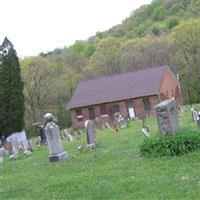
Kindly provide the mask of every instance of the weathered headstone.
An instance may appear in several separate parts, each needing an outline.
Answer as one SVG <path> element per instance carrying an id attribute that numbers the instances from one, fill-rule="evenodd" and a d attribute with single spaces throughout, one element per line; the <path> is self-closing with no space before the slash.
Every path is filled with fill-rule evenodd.
<path id="1" fill-rule="evenodd" d="M 64 133 L 63 133 L 65 138 L 66 138 L 68 142 L 72 142 L 73 140 L 73 136 L 66 130 L 68 129 L 64 129 Z"/>
<path id="2" fill-rule="evenodd" d="M 114 114 L 115 120 L 118 124 L 119 128 L 121 128 L 121 129 L 126 127 L 126 121 L 125 120 L 119 112 L 118 112 Z"/>
<path id="3" fill-rule="evenodd" d="M 16 135 L 11 134 L 13 135 L 9 136 L 9 141 L 11 145 L 12 155 L 11 154 L 10 158 L 15 159 L 17 158 L 18 154 L 18 145 L 17 140 L 15 136 Z"/>
<path id="4" fill-rule="evenodd" d="M 200 112 L 198 112 L 197 124 L 200 129 Z"/>
<path id="5" fill-rule="evenodd" d="M 23 131 L 14 133 L 13 132 L 12 137 L 15 138 L 15 140 L 17 144 L 16 143 L 17 149 L 18 151 L 22 150 L 23 151 L 25 155 L 30 155 L 31 153 L 29 150 L 29 146 L 25 131 L 23 129 Z"/>
<path id="6" fill-rule="evenodd" d="M 87 120 L 85 123 L 85 127 L 87 136 L 87 144 L 88 144 L 87 146 L 91 148 L 95 148 L 96 146 L 95 134 L 93 122 L 91 120 Z"/>
<path id="7" fill-rule="evenodd" d="M 60 133 L 59 127 L 53 122 L 53 115 L 50 113 L 46 113 L 44 117 L 46 121 L 45 132 L 47 138 L 47 142 L 49 151 L 49 161 L 52 162 L 63 160 L 67 159 L 68 155 L 64 150 L 63 146 L 62 145 Z"/>
<path id="8" fill-rule="evenodd" d="M 192 113 L 192 118 L 194 122 L 197 122 L 199 118 L 198 113 L 196 109 L 192 107 L 191 109 Z"/>
<path id="9" fill-rule="evenodd" d="M 178 115 L 176 107 L 176 102 L 173 100 L 167 100 L 163 101 L 155 106 L 155 111 L 156 113 L 159 130 L 161 135 L 166 135 L 171 134 L 175 132 L 179 129 L 179 124 Z"/>

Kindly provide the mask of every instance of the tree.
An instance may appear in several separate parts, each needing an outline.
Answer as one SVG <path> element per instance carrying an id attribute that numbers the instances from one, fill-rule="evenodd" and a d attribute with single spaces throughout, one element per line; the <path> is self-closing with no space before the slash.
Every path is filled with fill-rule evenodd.
<path id="1" fill-rule="evenodd" d="M 121 57 L 120 62 L 121 70 L 124 71 L 129 71 L 136 70 L 148 67 L 153 67 L 161 65 L 169 65 L 170 63 L 169 50 L 168 42 L 166 37 L 144 37 L 146 38 L 139 39 L 135 39 L 127 41 L 123 46 L 122 49 Z"/>
<path id="2" fill-rule="evenodd" d="M 39 56 L 37 57 L 32 57 L 26 58 L 22 61 L 21 66 L 22 64 L 22 71 L 24 82 L 24 88 L 26 107 L 26 127 L 28 127 L 32 126 L 32 123 L 36 122 L 41 121 L 43 114 L 48 111 L 50 112 L 49 108 L 53 103 L 54 99 L 53 98 L 54 95 L 52 91 L 52 82 L 54 79 L 53 77 L 58 75 L 54 74 L 51 68 L 50 64 L 46 59 Z"/>
<path id="3" fill-rule="evenodd" d="M 182 78 L 183 88 L 185 88 L 185 90 L 183 90 L 183 94 L 187 94 L 187 88 L 193 89 L 194 87 L 192 98 L 193 102 L 197 102 L 200 101 L 200 88 L 199 84 L 195 84 L 200 81 L 200 56 L 199 58 L 200 50 L 200 21 L 195 19 L 194 20 L 190 20 L 183 23 L 175 28 L 170 35 L 170 44 L 172 51 L 172 59 L 174 67 L 175 68 L 179 71 Z"/>
<path id="4" fill-rule="evenodd" d="M 105 39 L 102 39 L 97 45 L 96 50 L 92 56 L 91 56 L 88 68 L 86 70 L 90 71 L 89 72 L 89 74 L 92 73 L 92 76 L 105 75 L 109 75 L 113 74 L 118 73 L 120 72 L 119 61 L 120 50 L 121 44 L 117 38 L 109 37 Z"/>
<path id="5" fill-rule="evenodd" d="M 22 131 L 24 127 L 24 111 L 25 113 L 24 99 L 23 88 L 24 84 L 21 77 L 21 71 L 19 62 L 16 51 L 15 51 L 11 42 L 6 38 L 5 38 L 3 43 L 1 47 L 0 48 L 0 138 L 5 137 L 4 138 L 13 133 L 16 132 Z"/>

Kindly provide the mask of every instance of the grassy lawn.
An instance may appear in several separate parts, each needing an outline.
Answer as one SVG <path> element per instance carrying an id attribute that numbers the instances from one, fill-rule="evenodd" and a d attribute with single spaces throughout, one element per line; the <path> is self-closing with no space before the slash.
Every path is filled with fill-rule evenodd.
<path id="1" fill-rule="evenodd" d="M 90 150 L 85 147 L 81 153 L 77 148 L 80 144 L 85 146 L 86 142 L 85 134 L 82 136 L 81 141 L 74 141 L 70 144 L 65 141 L 63 143 L 66 151 L 70 154 L 70 158 L 66 161 L 61 163 L 48 163 L 48 151 L 47 147 L 37 148 L 30 157 L 21 156 L 17 161 L 6 161 L 0 167 L 0 199 L 4 200 L 9 199 L 29 200 L 30 199 L 70 199 L 68 200 L 81 199 L 89 200 L 104 199 L 122 200 L 129 199 L 200 199 L 200 151 L 193 152 L 180 157 L 148 158 L 139 157 L 138 147 L 142 142 L 144 138 L 140 131 L 141 125 L 139 122 L 132 122 L 129 127 L 118 132 L 106 131 L 101 131 L 96 133 L 98 149 Z M 191 118 L 190 107 L 186 113 L 180 117 L 180 121 L 181 127 L 186 127 L 197 128 Z M 153 134 L 158 134 L 157 124 L 155 118 L 149 118 L 146 124 L 150 125 Z"/>

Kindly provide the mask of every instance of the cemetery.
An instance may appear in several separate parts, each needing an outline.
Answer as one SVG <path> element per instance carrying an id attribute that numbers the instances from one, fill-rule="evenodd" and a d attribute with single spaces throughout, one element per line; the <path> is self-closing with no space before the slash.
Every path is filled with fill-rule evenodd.
<path id="1" fill-rule="evenodd" d="M 130 122 L 128 126 L 117 131 L 112 127 L 101 129 L 95 129 L 95 136 L 91 135 L 93 129 L 89 122 L 85 123 L 86 129 L 82 131 L 80 138 L 73 136 L 73 141 L 69 142 L 66 138 L 62 139 L 62 146 L 59 147 L 63 153 L 63 147 L 67 157 L 58 162 L 49 162 L 48 155 L 48 146 L 43 145 L 39 147 L 35 146 L 31 155 L 26 157 L 21 153 L 16 160 L 10 160 L 7 156 L 1 166 L 1 176 L 0 174 L 1 187 L 0 194 L 3 199 L 106 199 L 143 199 L 178 199 L 194 199 L 200 195 L 199 189 L 200 171 L 200 150 L 193 151 L 180 156 L 148 157 L 141 155 L 140 148 L 144 141 L 163 134 L 162 129 L 159 131 L 159 126 L 156 117 L 149 117 L 144 122 L 135 120 Z M 188 105 L 185 112 L 178 115 L 180 128 L 184 130 L 191 129 L 200 133 L 197 122 L 193 121 L 191 109 Z M 151 133 L 149 137 L 145 137 L 141 132 L 141 128 L 148 126 Z M 200 105 L 195 105 L 195 109 L 200 110 Z M 166 118 L 165 119 L 169 127 L 170 120 Z M 47 115 L 46 117 L 51 120 L 51 116 Z M 89 144 L 94 144 L 91 149 Z M 170 136 L 160 136 L 164 138 Z"/>
<path id="2" fill-rule="evenodd" d="M 92 31 L 93 35 L 84 39 L 79 38 L 73 39 L 73 44 L 65 43 L 71 36 L 80 37 L 74 33 L 82 33 L 95 25 L 86 26 L 86 22 L 93 21 L 98 24 L 98 19 L 114 19 L 113 15 L 115 8 L 120 7 L 117 15 L 122 14 L 122 5 L 128 5 L 128 1 L 118 5 L 119 1 L 99 4 L 83 1 L 75 2 L 75 8 L 70 7 L 71 2 L 60 1 L 59 3 L 53 0 L 52 2 L 31 1 L 27 4 L 21 2 L 2 4 L 6 8 L 14 8 L 7 14 L 8 9 L 2 9 L 0 14 L 3 21 L 0 37 L 5 37 L 0 46 L 0 200 L 47 200 L 51 199 L 62 200 L 118 200 L 145 199 L 149 200 L 172 199 L 200 199 L 200 72 L 199 67 L 200 59 L 200 23 L 199 16 L 200 4 L 198 0 L 173 1 L 169 0 L 152 0 L 150 4 L 144 5 L 131 12 L 129 17 L 125 18 L 119 23 L 109 29 Z M 97 10 L 104 15 L 105 7 L 110 10 L 110 16 L 97 17 Z M 15 47 L 8 37 L 14 41 Z M 29 55 L 29 50 L 35 53 Z M 88 13 L 89 19 L 84 18 Z M 68 18 L 73 26 L 69 24 Z M 23 46 L 26 42 L 27 47 Z"/>

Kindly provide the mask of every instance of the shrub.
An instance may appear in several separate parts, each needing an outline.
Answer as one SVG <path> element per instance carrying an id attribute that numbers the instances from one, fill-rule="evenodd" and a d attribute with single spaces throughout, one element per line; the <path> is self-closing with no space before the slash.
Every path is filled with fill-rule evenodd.
<path id="1" fill-rule="evenodd" d="M 167 19 L 166 24 L 167 28 L 170 30 L 179 24 L 179 19 L 176 17 L 171 17 Z"/>
<path id="2" fill-rule="evenodd" d="M 141 155 L 148 156 L 156 157 L 163 156 L 179 156 L 197 149 L 200 149 L 200 131 L 199 131 L 195 129 L 182 129 L 173 135 L 156 137 L 148 138 L 146 138 L 142 144 L 139 146 Z"/>

